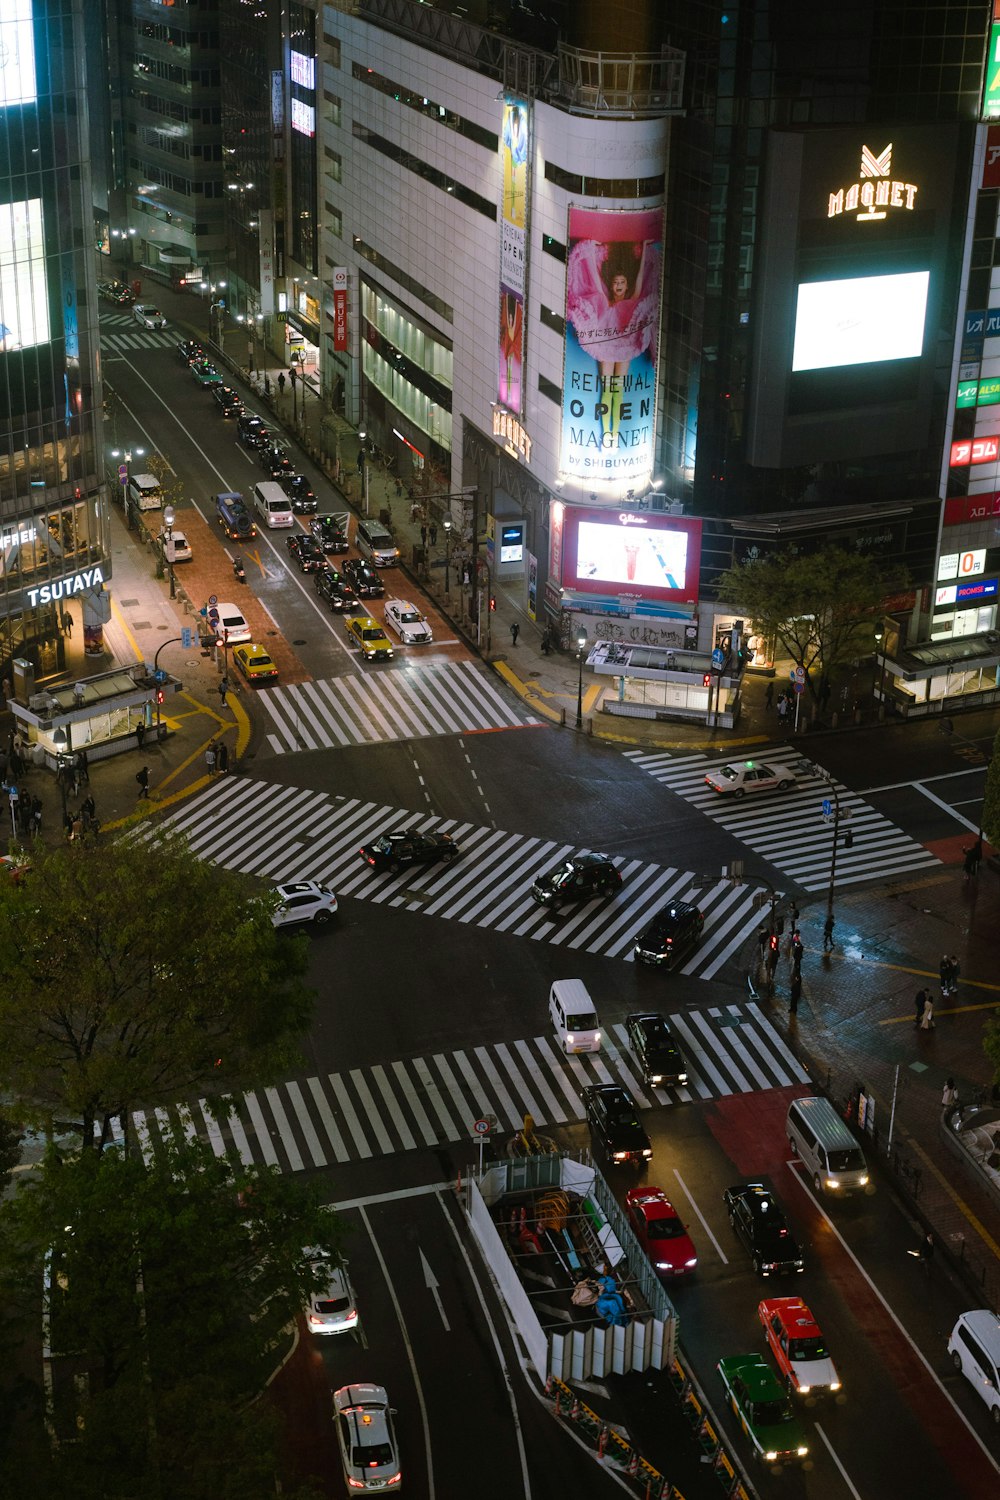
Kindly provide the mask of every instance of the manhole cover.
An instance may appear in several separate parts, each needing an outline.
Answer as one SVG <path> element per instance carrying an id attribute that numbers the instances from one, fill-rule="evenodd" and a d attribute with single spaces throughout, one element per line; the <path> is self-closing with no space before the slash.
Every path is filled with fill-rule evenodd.
<path id="1" fill-rule="evenodd" d="M 729 1015 L 718 1018 L 716 1024 L 721 1028 L 737 1027 L 744 1023 L 745 1018 L 737 1015 Z"/>

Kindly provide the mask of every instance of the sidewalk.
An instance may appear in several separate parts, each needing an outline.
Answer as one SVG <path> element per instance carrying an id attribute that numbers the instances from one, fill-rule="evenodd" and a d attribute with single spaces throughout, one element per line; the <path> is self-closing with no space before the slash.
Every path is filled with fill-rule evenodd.
<path id="1" fill-rule="evenodd" d="M 823 902 L 802 909 L 803 997 L 796 1018 L 787 1013 L 787 964 L 779 964 L 775 997 L 760 1002 L 835 1101 L 842 1103 L 861 1085 L 876 1099 L 877 1152 L 890 1182 L 907 1203 L 915 1224 L 928 1225 L 978 1289 L 979 1298 L 1000 1309 L 1000 1227 L 996 1206 L 960 1170 L 941 1134 L 940 1095 L 945 1076 L 954 1075 L 966 1103 L 992 1081 L 981 1043 L 983 1027 L 1000 1003 L 994 935 L 1000 923 L 1000 876 L 985 863 L 976 882 L 965 888 L 957 864 L 868 892 L 837 891 L 835 953 L 822 956 Z M 165 705 L 169 737 L 92 768 L 92 793 L 104 828 L 119 826 L 136 813 L 136 770 L 149 765 L 152 799 L 138 809 L 144 816 L 207 785 L 204 751 L 212 737 L 225 736 L 234 767 L 251 744 L 250 689 L 242 688 L 223 710 L 217 692 L 221 667 L 213 656 L 172 645 L 161 651 L 161 663 L 184 681 L 184 692 Z M 295 402 L 299 431 L 293 432 L 290 388 L 278 399 L 277 362 L 267 368 L 271 398 L 249 388 L 240 370 L 209 341 L 207 302 L 148 282 L 177 337 L 197 336 L 255 408 L 267 412 L 304 454 L 303 465 L 323 506 L 359 508 L 358 435 L 340 418 L 327 413 L 311 381 L 302 414 L 300 383 Z M 166 580 L 155 578 L 155 562 L 114 508 L 114 617 L 105 642 L 116 663 L 153 658 L 157 647 L 196 621 L 180 601 L 170 602 Z M 542 627 L 525 616 L 518 589 L 498 590 L 489 661 L 541 718 L 575 724 L 578 675 L 575 657 L 541 652 Z M 610 740 L 659 748 L 726 750 L 789 739 L 789 732 L 765 706 L 766 676 L 750 674 L 739 732 L 712 736 L 700 727 L 595 718 L 592 731 Z M 373 464 L 369 471 L 369 513 L 389 510 L 405 571 L 417 587 L 424 585 L 447 615 L 441 530 L 425 586 L 412 567 L 421 527 L 391 478 Z M 958 953 L 963 975 L 958 997 L 938 1007 L 936 1030 L 928 1036 L 913 1027 L 913 995 L 923 984 L 939 997 L 937 964 L 943 951 Z M 62 838 L 59 793 L 45 774 L 43 836 L 48 843 Z M 869 704 L 871 683 L 860 675 L 846 686 L 849 718 L 856 698 Z M 472 644 L 451 568 L 451 619 Z M 70 678 L 88 675 L 79 639 L 71 643 Z M 597 690 L 585 671 L 583 709 L 589 725 Z M 749 932 L 743 967 L 750 978 L 757 948 Z M 233 352 L 244 333 L 233 328 L 225 336 Z M 339 450 L 344 487 L 333 483 Z M 43 773 L 32 771 L 27 789 L 34 793 Z M 510 624 L 520 625 L 516 646 L 510 642 Z M 0 730 L 9 733 L 11 715 L 4 715 Z"/>

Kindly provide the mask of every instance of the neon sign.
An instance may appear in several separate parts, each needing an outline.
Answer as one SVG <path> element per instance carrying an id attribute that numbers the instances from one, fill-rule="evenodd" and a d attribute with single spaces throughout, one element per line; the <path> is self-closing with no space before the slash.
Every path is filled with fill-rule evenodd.
<path id="1" fill-rule="evenodd" d="M 913 212 L 918 188 L 915 184 L 893 179 L 891 175 L 893 144 L 889 143 L 878 156 L 866 145 L 862 145 L 860 172 L 860 181 L 828 195 L 828 218 L 857 211 L 857 222 L 870 222 L 886 219 L 888 209 L 900 209 Z"/>

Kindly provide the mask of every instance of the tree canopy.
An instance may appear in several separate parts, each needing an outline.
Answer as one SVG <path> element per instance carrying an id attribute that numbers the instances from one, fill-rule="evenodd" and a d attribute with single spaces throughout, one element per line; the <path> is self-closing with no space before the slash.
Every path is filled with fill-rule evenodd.
<path id="1" fill-rule="evenodd" d="M 85 1147 L 108 1137 L 112 1117 L 135 1107 L 171 1103 L 195 1093 L 215 1095 L 268 1081 L 298 1062 L 297 1042 L 311 1018 L 311 996 L 303 982 L 308 942 L 275 932 L 267 900 L 257 898 L 248 879 L 197 859 L 181 841 L 126 838 L 97 848 L 65 847 L 37 858 L 25 880 L 0 882 L 0 1089 L 16 1100 L 23 1119 L 80 1126 Z"/>
<path id="2" fill-rule="evenodd" d="M 904 581 L 898 574 L 891 578 L 875 560 L 834 546 L 810 553 L 786 551 L 743 562 L 727 570 L 718 581 L 718 596 L 745 614 L 757 633 L 776 640 L 791 659 L 807 668 L 807 687 L 814 700 L 818 695 L 820 682 L 848 663 L 871 652 L 874 644 L 874 627 L 887 594 L 899 588 Z"/>

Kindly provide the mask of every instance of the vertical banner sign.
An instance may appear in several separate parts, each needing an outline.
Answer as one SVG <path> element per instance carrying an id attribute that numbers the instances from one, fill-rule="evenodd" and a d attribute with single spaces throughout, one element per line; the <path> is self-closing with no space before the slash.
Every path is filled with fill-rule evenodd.
<path id="1" fill-rule="evenodd" d="M 982 118 L 986 120 L 1000 118 L 1000 5 L 994 0 L 992 23 L 990 28 L 989 43 L 985 72 L 982 113 Z"/>
<path id="2" fill-rule="evenodd" d="M 274 222 L 273 210 L 260 210 L 259 217 L 259 259 L 261 303 L 260 310 L 263 316 L 268 317 L 275 313 L 274 286 Z"/>
<path id="3" fill-rule="evenodd" d="M 499 339 L 498 402 L 520 417 L 523 409 L 523 392 L 527 214 L 529 175 L 529 107 L 523 100 L 505 99 L 500 140 L 501 188 L 500 216 L 501 248 L 499 300 Z"/>
<path id="4" fill-rule="evenodd" d="M 636 487 L 651 476 L 654 458 L 657 350 L 662 274 L 662 207 L 620 212 L 569 207 L 561 472 L 587 483 L 618 483 L 622 489 Z"/>
<path id="5" fill-rule="evenodd" d="M 988 189 L 1000 187 L 1000 126 L 990 125 L 987 130 L 987 139 L 983 162 L 982 187 Z"/>
<path id="6" fill-rule="evenodd" d="M 344 267 L 335 267 L 333 271 L 333 320 L 334 324 L 333 341 L 334 350 L 340 352 L 346 351 L 348 347 L 348 269 Z"/>

